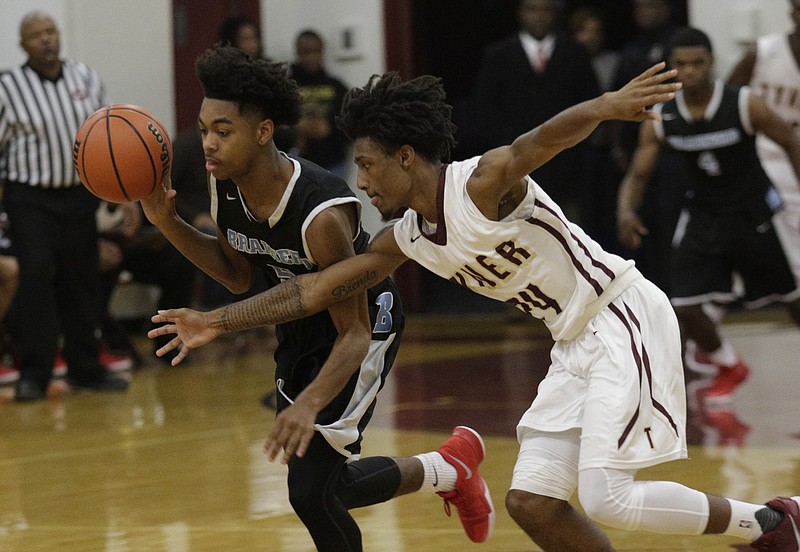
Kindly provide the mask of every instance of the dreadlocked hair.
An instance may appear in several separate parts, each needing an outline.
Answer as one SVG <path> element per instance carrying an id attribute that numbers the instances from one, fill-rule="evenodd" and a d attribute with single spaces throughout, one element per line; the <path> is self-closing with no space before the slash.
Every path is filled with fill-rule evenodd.
<path id="1" fill-rule="evenodd" d="M 277 125 L 295 125 L 300 117 L 301 98 L 295 81 L 287 77 L 287 64 L 271 62 L 263 59 L 254 59 L 239 49 L 228 46 L 218 45 L 205 51 L 195 62 L 195 69 L 206 98 L 233 102 L 237 104 L 241 113 L 250 109 L 257 111 L 263 119 L 271 119 Z"/>
<path id="2" fill-rule="evenodd" d="M 388 153 L 396 152 L 402 145 L 410 145 L 426 160 L 433 162 L 449 160 L 451 151 L 456 145 L 454 137 L 456 127 L 451 120 L 452 106 L 446 102 L 446 95 L 440 79 L 429 75 L 425 75 L 403 82 L 395 71 L 381 75 L 373 75 L 364 88 L 356 88 L 349 91 L 344 100 L 340 115 L 336 119 L 339 127 L 352 140 L 359 138 L 369 138 Z"/>

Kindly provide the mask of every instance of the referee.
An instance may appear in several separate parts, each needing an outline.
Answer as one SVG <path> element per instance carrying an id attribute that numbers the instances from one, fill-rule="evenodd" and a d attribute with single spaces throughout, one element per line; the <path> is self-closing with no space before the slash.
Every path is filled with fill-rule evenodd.
<path id="1" fill-rule="evenodd" d="M 59 31 L 51 15 L 35 10 L 24 16 L 20 25 L 20 45 L 29 58 L 24 65 L 0 74 L 0 179 L 3 184 L 3 198 L 9 219 L 11 238 L 19 260 L 20 280 L 14 307 L 15 335 L 20 354 L 20 373 L 15 397 L 18 402 L 44 399 L 49 384 L 60 335 L 64 336 L 64 356 L 69 368 L 68 381 L 71 386 L 101 391 L 125 391 L 128 385 L 127 381 L 106 371 L 98 361 L 98 341 L 95 333 L 98 326 L 98 238 L 94 216 L 99 201 L 81 186 L 72 162 L 72 143 L 78 128 L 87 116 L 107 103 L 104 88 L 96 72 L 84 64 L 60 58 Z"/>

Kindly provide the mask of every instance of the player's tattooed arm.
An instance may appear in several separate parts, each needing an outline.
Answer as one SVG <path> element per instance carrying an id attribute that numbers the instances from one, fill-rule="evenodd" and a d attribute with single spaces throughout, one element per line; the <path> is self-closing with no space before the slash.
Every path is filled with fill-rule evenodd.
<path id="1" fill-rule="evenodd" d="M 265 325 L 283 323 L 310 315 L 303 302 L 302 286 L 298 282 L 299 278 L 293 278 L 263 293 L 242 301 L 228 305 L 217 310 L 218 315 L 211 325 L 220 328 L 225 332 L 234 332 Z"/>
<path id="2" fill-rule="evenodd" d="M 367 289 L 379 281 L 378 274 L 375 270 L 368 270 L 356 277 L 337 286 L 332 290 L 331 297 L 334 301 L 339 301 L 355 293 Z"/>
<path id="3" fill-rule="evenodd" d="M 318 273 L 303 275 L 286 281 L 266 291 L 247 299 L 216 309 L 210 325 L 223 332 L 234 332 L 265 325 L 284 323 L 311 315 L 321 311 L 336 302 L 366 290 L 380 281 L 386 275 L 375 269 L 362 270 L 352 278 L 344 279 L 339 273 L 350 274 L 348 266 L 343 269 L 338 265 L 357 265 L 361 259 L 356 256 Z"/>
<path id="4" fill-rule="evenodd" d="M 160 357 L 179 347 L 179 353 L 172 361 L 173 366 L 179 364 L 188 354 L 191 349 L 202 346 L 224 333 L 243 330 L 264 325 L 286 323 L 321 311 L 336 302 L 358 293 L 362 293 L 388 276 L 408 258 L 394 249 L 380 247 L 388 239 L 379 235 L 373 243 L 378 246 L 368 253 L 357 255 L 336 263 L 322 271 L 292 278 L 258 295 L 208 312 L 201 312 L 186 308 L 161 310 L 151 318 L 152 322 L 161 325 L 147 332 L 150 338 L 174 334 L 174 338 L 156 351 Z M 383 232 L 382 236 L 389 236 L 389 245 L 394 243 L 390 233 Z"/>

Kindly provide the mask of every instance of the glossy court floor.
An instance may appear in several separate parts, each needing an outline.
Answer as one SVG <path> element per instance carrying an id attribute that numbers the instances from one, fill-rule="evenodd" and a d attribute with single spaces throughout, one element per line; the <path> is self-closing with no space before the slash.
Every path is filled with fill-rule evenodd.
<path id="1" fill-rule="evenodd" d="M 287 502 L 284 466 L 267 462 L 260 449 L 274 414 L 258 401 L 272 387 L 271 331 L 264 329 L 222 339 L 193 352 L 190 366 L 171 368 L 149 361 L 132 373 L 129 393 L 109 395 L 73 392 L 56 382 L 47 401 L 33 404 L 14 404 L 11 387 L 0 389 L 0 551 L 118 552 L 313 551 L 312 543 Z M 420 552 L 450 550 L 515 551 L 538 550 L 509 518 L 502 505 L 516 455 L 515 422 L 531 401 L 547 365 L 550 342 L 537 323 L 512 324 L 493 316 L 459 318 L 411 317 L 398 361 L 380 398 L 376 415 L 366 434 L 365 454 L 408 455 L 437 448 L 455 424 L 468 424 L 483 433 L 489 453 L 482 467 L 498 508 L 496 530 L 487 544 L 475 545 L 466 540 L 456 517 L 446 518 L 438 496 L 418 493 L 355 512 L 367 551 Z M 754 370 L 730 407 L 709 410 L 691 399 L 689 421 L 690 459 L 642 471 L 641 478 L 671 479 L 717 494 L 761 502 L 782 494 L 800 494 L 800 365 L 800 333 L 788 324 L 782 312 L 767 312 L 754 317 L 734 317 L 723 329 Z M 618 551 L 725 551 L 747 549 L 729 537 L 675 537 L 607 530 Z M 699 383 L 689 382 L 692 398 Z M 143 338 L 139 349 L 150 351 Z"/>

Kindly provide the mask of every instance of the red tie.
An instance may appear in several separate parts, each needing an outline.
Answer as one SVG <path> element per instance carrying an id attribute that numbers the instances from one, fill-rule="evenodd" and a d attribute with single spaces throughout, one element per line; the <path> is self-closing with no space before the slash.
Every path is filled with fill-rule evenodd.
<path id="1" fill-rule="evenodd" d="M 537 51 L 536 56 L 534 60 L 533 66 L 536 72 L 540 74 L 544 72 L 548 60 L 544 44 L 540 44 Z"/>

